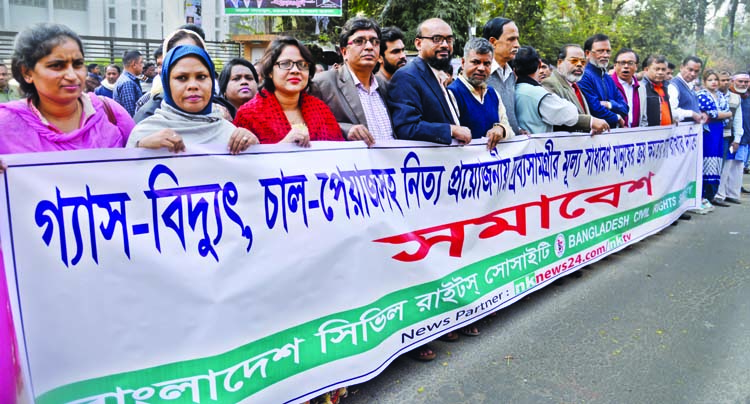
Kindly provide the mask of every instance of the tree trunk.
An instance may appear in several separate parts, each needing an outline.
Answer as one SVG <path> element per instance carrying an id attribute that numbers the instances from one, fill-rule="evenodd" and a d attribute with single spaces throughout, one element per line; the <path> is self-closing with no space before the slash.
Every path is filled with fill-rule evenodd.
<path id="1" fill-rule="evenodd" d="M 729 22 L 729 57 L 732 58 L 734 57 L 734 34 L 736 14 L 739 4 L 739 0 L 729 0 L 731 1 L 729 10 L 728 14 Z"/>
<path id="2" fill-rule="evenodd" d="M 696 42 L 700 48 L 703 43 L 705 31 L 706 16 L 707 12 L 707 0 L 697 0 L 696 25 Z"/>

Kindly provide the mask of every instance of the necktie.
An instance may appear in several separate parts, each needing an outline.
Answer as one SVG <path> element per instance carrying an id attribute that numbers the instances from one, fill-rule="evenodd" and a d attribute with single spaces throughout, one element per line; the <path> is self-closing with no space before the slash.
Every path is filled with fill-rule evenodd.
<path id="1" fill-rule="evenodd" d="M 579 101 L 582 110 L 585 111 L 586 109 L 582 94 L 579 87 L 576 83 L 572 83 L 572 86 Z"/>

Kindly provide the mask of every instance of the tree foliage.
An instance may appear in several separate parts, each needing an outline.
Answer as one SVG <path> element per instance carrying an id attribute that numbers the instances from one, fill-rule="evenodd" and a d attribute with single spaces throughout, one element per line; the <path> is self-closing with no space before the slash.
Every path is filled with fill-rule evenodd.
<path id="1" fill-rule="evenodd" d="M 570 43 L 583 44 L 586 38 L 600 32 L 609 35 L 614 52 L 622 47 L 631 47 L 643 58 L 649 54 L 663 54 L 676 65 L 687 55 L 695 54 L 709 61 L 708 66 L 731 70 L 749 69 L 747 63 L 750 58 L 750 19 L 747 12 L 750 8 L 750 0 L 491 0 L 343 0 L 344 12 L 342 18 L 332 18 L 324 38 L 337 38 L 340 26 L 349 18 L 357 15 L 375 18 L 383 26 L 397 26 L 405 32 L 407 48 L 412 49 L 417 25 L 428 18 L 439 17 L 451 25 L 457 40 L 453 51 L 460 56 L 463 45 L 470 35 L 470 27 L 476 27 L 476 34 L 481 35 L 483 25 L 491 18 L 501 16 L 514 20 L 519 28 L 522 44 L 535 46 L 543 56 L 555 60 L 560 46 Z M 305 39 L 312 39 L 315 25 L 312 17 L 279 17 L 274 19 L 275 30 L 298 34 Z"/>

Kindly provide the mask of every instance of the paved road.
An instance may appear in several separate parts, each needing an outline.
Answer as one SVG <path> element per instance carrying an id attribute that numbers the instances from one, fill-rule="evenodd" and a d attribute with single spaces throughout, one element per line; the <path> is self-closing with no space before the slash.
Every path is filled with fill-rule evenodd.
<path id="1" fill-rule="evenodd" d="M 438 360 L 425 364 L 403 357 L 398 359 L 382 374 L 370 382 L 350 387 L 350 395 L 343 404 L 402 403 L 731 403 L 750 404 L 750 197 L 744 205 L 718 209 L 707 216 L 694 216 L 589 267 L 580 279 L 567 278 L 563 286 L 550 286 L 499 312 L 497 316 L 481 323 L 482 335 L 474 338 L 464 337 L 457 343 L 435 342 L 431 344 L 439 354 Z"/>

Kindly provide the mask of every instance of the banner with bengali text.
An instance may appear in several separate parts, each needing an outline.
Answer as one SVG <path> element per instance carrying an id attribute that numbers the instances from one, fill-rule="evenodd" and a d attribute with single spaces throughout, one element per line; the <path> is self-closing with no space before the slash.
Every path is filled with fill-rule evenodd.
<path id="1" fill-rule="evenodd" d="M 301 402 L 331 389 L 370 380 L 400 355 L 443 334 L 469 324 L 581 268 L 663 229 L 700 201 L 702 138 L 699 124 L 674 127 L 628 129 L 598 136 L 562 133 L 516 137 L 490 151 L 479 141 L 466 146 L 444 146 L 418 142 L 383 142 L 370 150 L 361 143 L 317 142 L 308 150 L 291 145 L 259 145 L 236 157 L 217 149 L 192 149 L 180 155 L 144 150 L 98 150 L 1 156 L 7 166 L 1 200 L 4 264 L 22 366 L 24 395 L 41 404 Z"/>

